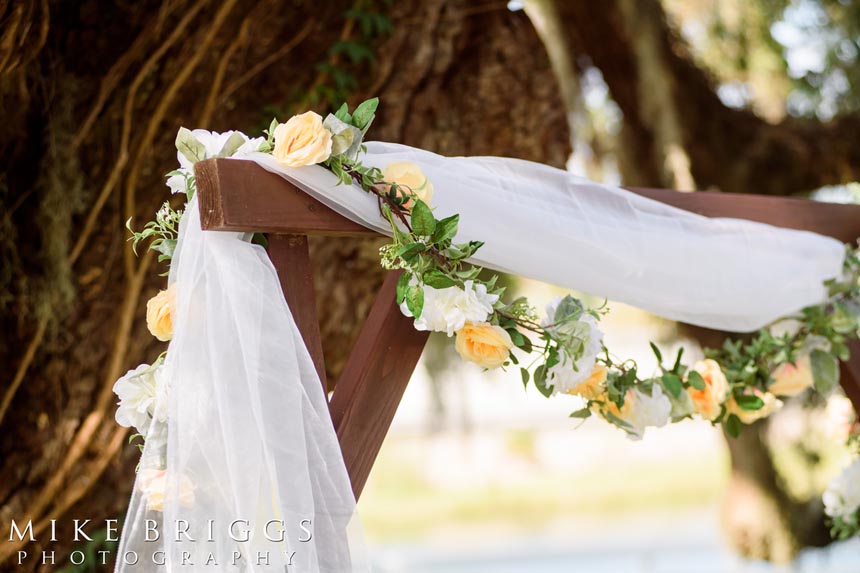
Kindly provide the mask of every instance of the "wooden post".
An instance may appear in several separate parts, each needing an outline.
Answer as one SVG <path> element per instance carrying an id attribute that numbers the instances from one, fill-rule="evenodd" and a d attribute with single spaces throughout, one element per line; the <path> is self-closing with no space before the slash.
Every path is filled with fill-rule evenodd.
<path id="1" fill-rule="evenodd" d="M 411 320 L 402 314 L 395 300 L 396 286 L 400 273 L 392 271 L 387 276 L 377 296 L 331 399 L 330 408 L 356 498 L 360 495 L 407 385 L 426 343 L 429 333 L 415 330 Z"/>
<path id="2" fill-rule="evenodd" d="M 324 389 L 327 393 L 326 373 L 318 318 L 316 308 L 313 274 L 309 252 L 308 240 L 306 235 L 269 234 L 268 239 L 268 253 L 277 272 L 285 297 L 308 350 L 312 358 Z"/>

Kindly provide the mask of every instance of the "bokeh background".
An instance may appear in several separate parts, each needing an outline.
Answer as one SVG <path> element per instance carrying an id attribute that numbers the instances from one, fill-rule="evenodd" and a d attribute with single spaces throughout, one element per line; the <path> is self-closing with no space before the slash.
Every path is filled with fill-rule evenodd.
<path id="1" fill-rule="evenodd" d="M 370 137 L 413 145 L 450 155 L 504 155 L 540 161 L 610 183 L 692 190 L 807 196 L 830 201 L 855 201 L 860 195 L 860 7 L 856 0 L 401 0 L 82 0 L 0 1 L 0 325 L 0 524 L 25 516 L 42 528 L 51 519 L 122 517 L 138 453 L 114 421 L 113 381 L 127 369 L 152 359 L 163 349 L 144 329 L 143 304 L 164 283 L 152 254 L 132 255 L 124 221 L 142 224 L 168 195 L 162 174 L 174 168 L 173 137 L 180 126 L 258 133 L 271 119 L 311 108 L 323 114 L 341 102 L 381 96 L 382 104 Z M 481 375 L 456 360 L 444 339 L 432 338 L 359 506 L 380 572 L 610 571 L 614 572 L 856 571 L 860 563 L 859 543 L 831 544 L 818 499 L 822 487 L 845 460 L 839 441 L 849 409 L 839 395 L 825 401 L 802 395 L 771 421 L 758 423 L 733 442 L 703 423 L 690 423 L 652 432 L 636 445 L 598 422 L 577 423 L 565 417 L 576 405 L 524 393 L 516 374 Z M 381 281 L 375 243 L 329 238 L 312 244 L 328 376 L 335 381 Z M 649 363 L 646 341 L 651 338 L 667 349 L 716 342 L 725 334 L 690 329 L 617 304 L 606 322 L 607 341 L 617 353 Z M 58 566 L 26 564 L 18 571 L 98 571 L 104 568 L 60 566 L 72 544 L 63 542 L 28 546 L 30 554 L 56 549 Z M 509 277 L 510 287 L 542 304 L 558 293 L 553 287 Z M 576 253 L 558 253 L 559 264 L 576 264 Z M 0 569 L 13 567 L 0 547 Z"/>

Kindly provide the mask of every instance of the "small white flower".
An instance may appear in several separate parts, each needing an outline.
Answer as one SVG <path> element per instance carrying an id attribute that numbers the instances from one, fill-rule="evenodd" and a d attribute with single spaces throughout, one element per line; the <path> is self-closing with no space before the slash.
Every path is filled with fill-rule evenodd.
<path id="1" fill-rule="evenodd" d="M 441 289 L 436 289 L 425 285 L 423 289 L 424 293 L 424 303 L 422 312 L 419 318 L 414 321 L 414 327 L 420 331 L 429 331 L 444 332 L 450 337 L 468 323 L 476 323 L 485 322 L 493 310 L 493 305 L 498 301 L 498 295 L 487 293 L 486 285 L 469 280 L 464 282 L 464 288 L 454 286 Z M 412 316 L 405 302 L 400 307 L 403 314 L 408 317 Z"/>
<path id="2" fill-rule="evenodd" d="M 564 352 L 560 352 L 560 362 L 552 366 L 547 372 L 547 386 L 551 386 L 554 394 L 568 392 L 575 389 L 590 376 L 595 365 L 597 357 L 602 349 L 603 334 L 598 327 L 596 319 L 591 314 L 583 314 L 579 320 L 565 323 L 563 327 L 566 334 L 572 334 L 583 342 L 583 353 L 575 360 Z M 549 328 L 556 321 L 556 312 L 564 297 L 559 297 L 546 306 L 547 316 L 542 325 Z"/>
<path id="3" fill-rule="evenodd" d="M 855 518 L 860 506 L 860 458 L 843 470 L 841 474 L 832 479 L 823 497 L 826 514 L 834 518 L 841 518 L 849 521 Z"/>
<path id="4" fill-rule="evenodd" d="M 159 386 L 167 386 L 161 371 L 163 367 L 159 364 L 152 366 L 143 364 L 134 369 L 129 371 L 114 384 L 113 391 L 120 399 L 116 415 L 117 423 L 125 427 L 134 427 L 139 433 L 145 437 L 148 431 L 155 412 L 158 407 L 159 397 L 165 395 L 166 390 Z M 164 405 L 160 409 L 166 409 Z"/>
<path id="5" fill-rule="evenodd" d="M 181 193 L 185 193 L 187 186 L 187 177 L 193 174 L 186 169 L 182 168 L 183 169 L 176 170 L 182 173 L 175 173 L 166 179 L 166 184 L 170 189 L 172 194 Z"/>
<path id="6" fill-rule="evenodd" d="M 651 396 L 642 392 L 637 388 L 626 398 L 632 402 L 627 415 L 622 419 L 632 427 L 628 431 L 628 436 L 634 440 L 641 440 L 647 427 L 663 427 L 669 422 L 672 410 L 672 403 L 663 392 L 662 387 L 655 383 L 652 387 Z"/>

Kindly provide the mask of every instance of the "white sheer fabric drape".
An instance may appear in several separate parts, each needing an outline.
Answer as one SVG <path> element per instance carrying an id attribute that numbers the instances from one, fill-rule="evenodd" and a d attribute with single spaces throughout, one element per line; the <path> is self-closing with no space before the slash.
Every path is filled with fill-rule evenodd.
<path id="1" fill-rule="evenodd" d="M 602 185 L 549 166 L 521 160 L 492 157 L 448 157 L 398 144 L 369 142 L 363 163 L 382 168 L 394 161 L 411 161 L 419 165 L 436 189 L 432 202 L 438 217 L 461 213 L 459 240 L 485 240 L 473 263 L 637 306 L 663 317 L 721 330 L 751 331 L 825 298 L 824 280 L 840 275 L 844 251 L 841 242 L 819 235 L 735 219 L 703 217 L 614 187 Z M 287 168 L 280 165 L 270 156 L 258 153 L 250 159 L 290 180 L 344 216 L 385 234 L 388 223 L 380 217 L 376 200 L 354 186 L 336 186 L 337 179 L 322 167 Z"/>
<path id="2" fill-rule="evenodd" d="M 218 571 L 336 573 L 369 571 L 355 509 L 355 502 L 319 378 L 284 298 L 276 272 L 264 250 L 236 233 L 202 232 L 195 198 L 187 206 L 169 280 L 176 293 L 174 332 L 162 372 L 169 385 L 166 452 L 150 431 L 124 529 L 117 570 L 123 573 L 158 571 L 207 572 Z M 153 471 L 166 467 L 162 512 L 146 507 L 154 502 L 140 493 Z M 153 520 L 160 535 L 159 541 L 146 540 L 147 519 Z M 138 553 L 140 561 L 136 566 L 122 563 L 131 552 Z M 167 560 L 168 565 L 162 569 L 152 563 Z M 188 525 L 188 536 L 176 531 Z"/>

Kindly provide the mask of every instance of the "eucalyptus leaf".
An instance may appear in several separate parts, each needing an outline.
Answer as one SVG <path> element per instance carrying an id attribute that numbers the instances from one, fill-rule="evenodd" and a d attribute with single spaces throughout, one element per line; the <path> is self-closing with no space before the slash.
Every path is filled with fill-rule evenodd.
<path id="1" fill-rule="evenodd" d="M 233 132 L 222 147 L 216 156 L 217 157 L 231 157 L 247 140 L 238 132 Z"/>
<path id="2" fill-rule="evenodd" d="M 206 158 L 206 153 L 205 146 L 200 142 L 196 138 L 188 128 L 181 127 L 178 132 L 176 137 L 175 144 L 178 151 L 191 163 L 195 163 Z"/>
<path id="3" fill-rule="evenodd" d="M 359 152 L 362 140 L 362 132 L 352 125 L 342 120 L 334 114 L 329 114 L 324 120 L 323 125 L 332 135 L 332 144 L 331 157 L 337 157 L 342 156 L 353 160 Z"/>

